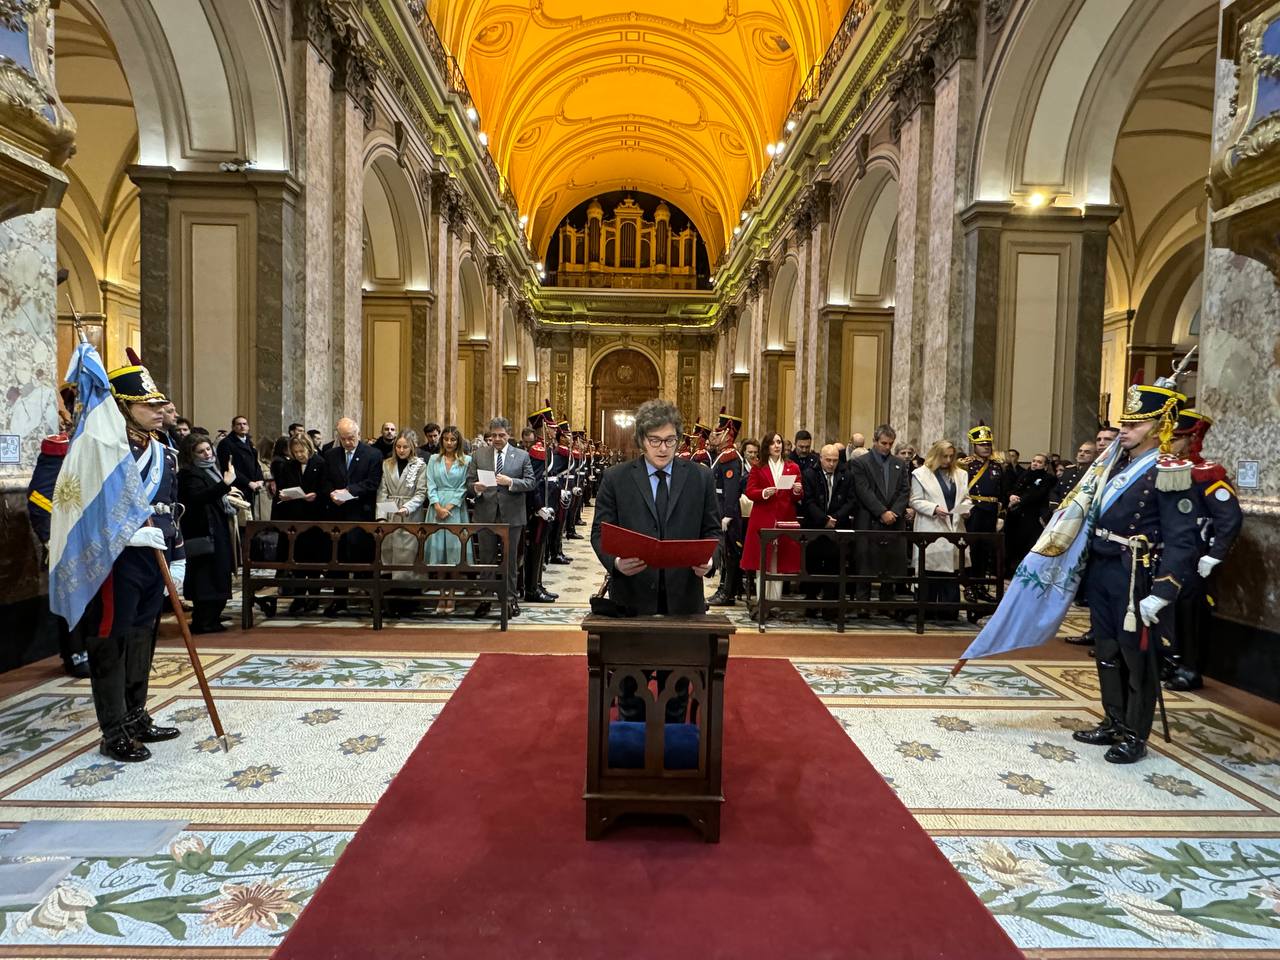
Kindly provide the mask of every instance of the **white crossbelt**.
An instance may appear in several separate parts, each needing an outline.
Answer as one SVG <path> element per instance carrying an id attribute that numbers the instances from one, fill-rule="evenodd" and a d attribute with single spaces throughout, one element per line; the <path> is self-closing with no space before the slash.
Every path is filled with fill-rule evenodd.
<path id="1" fill-rule="evenodd" d="M 1104 528 L 1095 528 L 1094 537 L 1122 545 L 1134 549 L 1157 550 L 1163 545 L 1159 543 L 1154 544 L 1142 537 L 1128 538 Z"/>

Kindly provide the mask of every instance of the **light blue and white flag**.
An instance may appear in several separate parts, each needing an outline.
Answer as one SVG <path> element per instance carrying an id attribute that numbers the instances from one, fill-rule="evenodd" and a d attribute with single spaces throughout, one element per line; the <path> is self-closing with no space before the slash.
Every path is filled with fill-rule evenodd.
<path id="1" fill-rule="evenodd" d="M 66 378 L 78 386 L 78 402 L 82 408 L 53 493 L 49 547 L 50 610 L 75 626 L 89 603 L 105 581 L 117 557 L 151 514 L 150 493 L 131 452 L 124 418 L 112 396 L 107 373 L 93 345 L 83 342 L 77 345 Z"/>
<path id="2" fill-rule="evenodd" d="M 1088 559 L 1088 547 L 1100 509 L 1106 479 L 1121 450 L 1119 441 L 1112 441 L 1106 454 L 1091 465 L 1053 515 L 1036 544 L 1016 570 L 998 607 L 952 671 L 952 676 L 968 660 L 1039 645 L 1055 636 L 1073 602 Z"/>

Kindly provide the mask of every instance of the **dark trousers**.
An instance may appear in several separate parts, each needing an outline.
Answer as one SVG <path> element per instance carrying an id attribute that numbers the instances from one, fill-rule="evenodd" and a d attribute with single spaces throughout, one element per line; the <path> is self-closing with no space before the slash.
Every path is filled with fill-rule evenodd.
<path id="1" fill-rule="evenodd" d="M 164 582 L 153 552 L 150 548 L 126 548 L 113 566 L 110 583 L 112 592 L 111 626 L 107 637 L 91 636 L 86 640 L 95 710 L 104 738 L 120 735 L 126 722 L 134 719 L 145 709 L 154 644 L 156 621 L 164 600 Z"/>
<path id="2" fill-rule="evenodd" d="M 820 539 L 805 546 L 806 566 L 809 574 L 834 575 L 839 571 L 839 548 L 834 540 Z M 816 599 L 820 594 L 824 600 L 838 600 L 838 585 L 834 583 L 820 584 L 806 581 L 804 588 L 804 594 L 807 599 Z"/>
<path id="3" fill-rule="evenodd" d="M 983 577 L 995 575 L 995 549 L 992 542 L 973 542 L 969 552 L 971 573 L 975 577 Z M 976 504 L 965 523 L 966 530 L 973 533 L 991 533 L 996 532 L 999 513 L 998 507 L 993 504 Z"/>
<path id="4" fill-rule="evenodd" d="M 856 571 L 861 574 L 875 576 L 902 576 L 904 567 L 904 560 L 896 543 L 878 543 L 872 538 L 860 538 L 855 547 Z M 895 583 L 882 580 L 879 584 L 879 600 L 888 601 L 895 599 Z M 870 581 L 862 581 L 855 584 L 855 599 L 860 600 L 870 600 Z M 901 527 L 887 528 L 877 523 L 868 529 L 872 531 L 894 529 Z"/>
<path id="5" fill-rule="evenodd" d="M 512 554 L 510 558 L 502 555 L 501 546 L 502 541 L 490 531 L 482 530 L 477 533 L 479 560 L 480 564 L 492 564 L 509 560 L 506 567 L 506 573 L 508 588 L 508 602 L 516 601 L 518 594 L 519 562 L 521 554 L 519 546 L 524 526 L 513 526 L 508 528 Z"/>
<path id="6" fill-rule="evenodd" d="M 731 520 L 728 529 L 721 534 L 720 591 L 731 598 L 735 598 L 743 593 L 741 562 L 742 556 L 743 520 Z"/>
<path id="7" fill-rule="evenodd" d="M 220 617 L 227 602 L 225 598 L 218 597 L 210 599 L 197 599 L 193 601 L 193 608 L 191 622 L 192 629 L 201 632 L 209 632 L 217 629 L 220 624 Z"/>
<path id="8" fill-rule="evenodd" d="M 1140 617 L 1137 632 L 1124 631 L 1123 623 L 1129 601 L 1130 567 L 1128 550 L 1117 556 L 1099 556 L 1089 562 L 1089 605 L 1096 642 L 1095 653 L 1103 707 L 1109 722 L 1141 740 L 1146 740 L 1150 734 L 1155 711 L 1158 677 L 1155 648 L 1160 639 L 1153 633 L 1147 639 L 1147 649 L 1142 649 Z M 1140 581 L 1135 592 L 1145 597 L 1147 584 Z"/>
<path id="9" fill-rule="evenodd" d="M 523 577 L 523 595 L 528 598 L 538 593 L 542 588 L 542 581 L 544 554 L 547 542 L 547 522 L 536 516 L 531 518 L 525 529 Z"/>
<path id="10" fill-rule="evenodd" d="M 1162 651 L 1175 665 L 1183 668 L 1198 677 L 1202 674 L 1204 665 L 1204 651 L 1201 640 L 1206 623 L 1208 612 L 1205 581 L 1196 576 L 1183 585 L 1174 604 L 1162 611 L 1158 628 L 1162 637 Z"/>
<path id="11" fill-rule="evenodd" d="M 371 563 L 374 556 L 374 538 L 363 530 L 352 530 L 340 536 L 338 546 L 338 563 Z M 326 578 L 339 582 L 347 580 L 350 575 L 348 571 L 325 571 Z M 335 585 L 333 589 L 334 596 L 346 596 L 347 587 Z M 372 575 L 368 573 L 355 573 L 355 577 L 364 579 Z"/>

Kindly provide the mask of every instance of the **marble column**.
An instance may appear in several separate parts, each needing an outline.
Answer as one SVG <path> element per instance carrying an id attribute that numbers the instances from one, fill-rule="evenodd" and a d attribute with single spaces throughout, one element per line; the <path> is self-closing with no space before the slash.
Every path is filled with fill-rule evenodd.
<path id="1" fill-rule="evenodd" d="M 572 337 L 572 358 L 571 411 L 568 415 L 573 429 L 586 429 L 587 420 L 590 415 L 589 398 L 590 387 L 588 365 L 588 357 L 589 335 L 585 332 L 573 332 Z"/>
<path id="2" fill-rule="evenodd" d="M 1274 697 L 1279 659 L 1276 630 L 1280 617 L 1280 583 L 1273 571 L 1280 545 L 1280 325 L 1280 138 L 1264 132 L 1265 114 L 1258 106 L 1264 74 L 1257 66 L 1260 54 L 1276 53 L 1261 47 L 1265 35 L 1275 36 L 1280 20 L 1272 6 L 1224 1 L 1222 36 L 1225 58 L 1217 63 L 1209 237 L 1206 251 L 1196 406 L 1216 421 L 1206 440 L 1204 455 L 1222 462 L 1233 477 L 1255 481 L 1238 489 L 1245 518 L 1242 534 L 1215 580 L 1214 642 L 1209 661 L 1213 675 Z M 1269 26 L 1261 22 L 1263 14 L 1275 18 Z"/>
<path id="3" fill-rule="evenodd" d="M 363 174 L 364 114 L 352 97 L 336 93 L 332 100 L 334 115 L 334 164 L 331 185 L 332 195 L 330 241 L 333 250 L 332 303 L 333 385 L 332 420 L 347 415 L 363 425 L 365 435 L 373 435 L 374 426 L 362 424 L 363 402 L 364 326 L 362 306 L 363 244 Z"/>
<path id="4" fill-rule="evenodd" d="M 891 388 L 890 421 L 904 437 L 921 438 L 921 415 L 923 410 L 924 362 L 924 338 L 927 310 L 934 111 L 933 59 L 918 55 L 908 60 L 894 81 L 895 116 L 899 145 L 899 198 L 898 203 L 894 327 L 892 349 L 894 375 Z"/>

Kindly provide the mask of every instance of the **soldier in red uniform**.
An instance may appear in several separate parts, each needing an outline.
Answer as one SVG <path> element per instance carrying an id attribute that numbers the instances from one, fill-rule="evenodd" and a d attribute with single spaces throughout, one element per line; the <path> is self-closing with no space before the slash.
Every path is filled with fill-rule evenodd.
<path id="1" fill-rule="evenodd" d="M 707 444 L 713 429 L 699 419 L 696 423 L 693 435 L 695 439 L 695 448 L 691 458 L 694 463 L 710 466 L 713 458 L 707 448 Z"/>
<path id="2" fill-rule="evenodd" d="M 542 581 L 547 545 L 551 537 L 551 523 L 555 518 L 554 500 L 558 495 L 549 492 L 548 457 L 548 442 L 552 441 L 555 421 L 549 401 L 547 406 L 529 415 L 528 422 L 535 434 L 535 439 L 528 449 L 535 478 L 535 487 L 527 496 L 529 513 L 525 531 L 526 536 L 524 574 L 525 578 L 524 597 L 526 603 L 552 603 L 559 595 L 546 591 Z"/>
<path id="3" fill-rule="evenodd" d="M 1165 689 L 1181 691 L 1198 689 L 1203 686 L 1202 673 L 1205 659 L 1202 641 L 1207 625 L 1210 601 L 1209 585 L 1214 570 L 1225 558 L 1240 533 L 1244 517 L 1236 492 L 1224 466 L 1201 455 L 1203 441 L 1212 424 L 1208 417 L 1194 410 L 1184 410 L 1179 415 L 1171 450 L 1172 454 L 1190 464 L 1192 485 L 1189 492 L 1198 531 L 1199 555 L 1195 575 L 1188 578 L 1178 595 L 1170 623 L 1162 623 L 1163 651 L 1166 655 Z"/>

